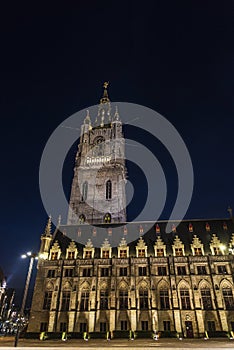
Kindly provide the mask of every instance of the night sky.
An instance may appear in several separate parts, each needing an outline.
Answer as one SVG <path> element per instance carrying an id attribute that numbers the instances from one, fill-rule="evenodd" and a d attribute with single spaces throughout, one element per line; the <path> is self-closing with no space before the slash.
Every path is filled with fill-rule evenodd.
<path id="1" fill-rule="evenodd" d="M 77 111 L 97 103 L 102 94 L 102 83 L 110 80 L 109 95 L 113 101 L 132 102 L 152 108 L 168 119 L 176 128 L 186 143 L 194 166 L 195 183 L 192 201 L 186 218 L 215 218 L 228 216 L 227 206 L 234 206 L 234 161 L 233 157 L 234 139 L 233 99 L 234 63 L 233 37 L 234 1 L 127 1 L 79 1 L 47 3 L 44 8 L 40 2 L 25 6 L 20 2 L 1 8 L 1 53 L 0 57 L 1 67 L 0 99 L 1 117 L 1 225 L 0 264 L 7 278 L 8 286 L 17 288 L 17 294 L 23 286 L 28 262 L 20 259 L 21 254 L 29 250 L 38 251 L 47 216 L 42 204 L 39 191 L 38 174 L 41 155 L 47 140 L 55 128 L 65 119 Z M 73 173 L 73 163 L 76 147 L 72 148 L 67 158 L 64 182 L 65 190 L 68 195 Z M 172 188 L 174 180 L 170 177 L 169 157 L 158 147 L 165 172 L 169 171 L 168 181 Z M 171 205 L 170 200 L 162 215 L 163 220 L 170 216 Z M 134 173 L 130 168 L 129 177 Z"/>

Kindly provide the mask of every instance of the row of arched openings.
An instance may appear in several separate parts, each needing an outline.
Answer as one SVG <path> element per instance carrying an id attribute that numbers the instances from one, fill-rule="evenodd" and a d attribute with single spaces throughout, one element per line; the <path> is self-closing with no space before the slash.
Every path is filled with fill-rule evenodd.
<path id="1" fill-rule="evenodd" d="M 82 186 L 81 201 L 84 202 L 87 200 L 88 192 L 88 183 L 89 182 L 85 181 Z M 110 200 L 112 197 L 112 183 L 109 179 L 106 183 L 106 191 L 105 189 L 106 195 L 106 200 Z"/>

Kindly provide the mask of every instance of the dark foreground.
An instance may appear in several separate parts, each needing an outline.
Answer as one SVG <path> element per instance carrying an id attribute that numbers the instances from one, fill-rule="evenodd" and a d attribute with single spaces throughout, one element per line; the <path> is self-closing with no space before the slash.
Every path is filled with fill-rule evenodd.
<path id="1" fill-rule="evenodd" d="M 154 341 L 151 339 L 137 339 L 133 341 L 126 340 L 122 339 L 111 340 L 111 341 L 96 339 L 92 339 L 88 341 L 80 340 L 70 340 L 66 341 L 58 340 L 49 340 L 43 341 L 28 339 L 20 339 L 18 343 L 18 349 L 29 348 L 33 348 L 42 349 L 49 348 L 50 350 L 54 348 L 63 348 L 72 349 L 76 348 L 78 349 L 85 348 L 86 350 L 91 349 L 117 349 L 117 348 L 121 350 L 125 349 L 132 350 L 137 348 L 148 349 L 154 348 L 167 349 L 186 349 L 190 348 L 221 349 L 227 348 L 234 349 L 234 340 L 224 339 L 208 339 L 210 340 L 196 339 L 187 340 L 185 339 L 181 340 L 175 339 L 159 339 L 158 341 Z M 4 347 L 4 350 L 9 349 L 14 349 L 14 338 L 10 337 L 0 337 L 0 347 Z"/>

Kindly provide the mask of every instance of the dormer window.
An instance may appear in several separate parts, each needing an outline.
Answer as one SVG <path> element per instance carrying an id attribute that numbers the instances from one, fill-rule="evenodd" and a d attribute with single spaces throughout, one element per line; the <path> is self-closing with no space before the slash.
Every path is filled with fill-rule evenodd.
<path id="1" fill-rule="evenodd" d="M 195 256 L 199 256 L 202 255 L 202 248 L 201 247 L 197 247 L 197 249 L 195 246 L 194 250 L 194 254 Z"/>
<path id="2" fill-rule="evenodd" d="M 183 249 L 181 248 L 175 248 L 175 256 L 183 256 Z"/>
<path id="3" fill-rule="evenodd" d="M 67 259 L 75 259 L 75 252 L 73 251 L 69 251 L 67 255 Z"/>
<path id="4" fill-rule="evenodd" d="M 51 252 L 51 260 L 57 260 L 58 258 L 58 252 Z"/>
<path id="5" fill-rule="evenodd" d="M 120 251 L 120 258 L 126 258 L 127 256 L 127 250 L 125 249 L 121 250 Z"/>
<path id="6" fill-rule="evenodd" d="M 160 227 L 157 223 L 155 229 L 157 234 L 160 234 Z"/>
<path id="7" fill-rule="evenodd" d="M 162 248 L 157 248 L 156 251 L 157 256 L 159 257 L 163 257 L 164 255 L 164 249 Z"/>
<path id="8" fill-rule="evenodd" d="M 145 249 L 138 249 L 138 257 L 145 257 L 146 256 Z"/>
<path id="9" fill-rule="evenodd" d="M 103 250 L 102 255 L 103 258 L 109 258 L 110 255 L 109 250 Z"/>
<path id="10" fill-rule="evenodd" d="M 86 251 L 85 254 L 85 259 L 91 259 L 92 257 L 92 251 Z"/>
<path id="11" fill-rule="evenodd" d="M 220 251 L 219 247 L 213 247 L 214 256 L 215 255 L 220 255 Z"/>

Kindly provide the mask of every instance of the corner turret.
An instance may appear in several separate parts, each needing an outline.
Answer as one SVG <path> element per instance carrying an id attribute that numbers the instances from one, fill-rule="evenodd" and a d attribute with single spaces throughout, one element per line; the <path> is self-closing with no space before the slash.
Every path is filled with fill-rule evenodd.
<path id="1" fill-rule="evenodd" d="M 50 246 L 51 245 L 52 237 L 53 239 L 51 232 L 51 225 L 52 221 L 51 216 L 49 216 L 47 224 L 45 228 L 45 230 L 42 236 L 41 237 L 41 244 L 39 253 L 39 257 L 42 259 L 48 259 Z"/>

